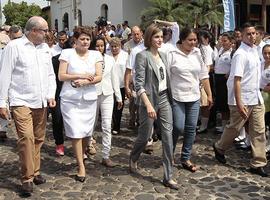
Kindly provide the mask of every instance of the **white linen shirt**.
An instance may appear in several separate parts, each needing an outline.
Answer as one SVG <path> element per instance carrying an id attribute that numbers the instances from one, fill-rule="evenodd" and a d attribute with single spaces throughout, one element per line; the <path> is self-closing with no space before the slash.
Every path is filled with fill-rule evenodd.
<path id="1" fill-rule="evenodd" d="M 241 99 L 244 105 L 256 105 L 263 103 L 263 99 L 260 90 L 261 66 L 260 60 L 256 46 L 252 47 L 249 46 L 243 42 L 242 42 L 240 46 L 235 53 L 232 59 L 230 75 L 227 82 L 228 92 L 228 105 L 236 105 L 235 95 L 234 90 L 234 80 L 235 76 L 241 77 Z"/>
<path id="2" fill-rule="evenodd" d="M 169 75 L 173 99 L 180 102 L 191 102 L 196 101 L 200 99 L 200 87 L 199 89 L 200 80 L 204 79 L 209 78 L 207 66 L 203 62 L 199 48 L 195 48 L 187 55 L 178 49 L 176 49 L 168 54 L 168 71 Z"/>
<path id="3" fill-rule="evenodd" d="M 129 56 L 128 53 L 123 50 L 120 50 L 120 53 L 118 55 L 116 60 L 115 61 L 115 67 L 114 69 L 116 70 L 116 74 L 117 74 L 119 80 L 119 84 L 120 88 L 124 88 L 125 87 L 124 82 L 124 78 L 126 66 L 127 61 Z M 108 54 L 112 56 L 112 54 L 110 53 Z"/>
<path id="4" fill-rule="evenodd" d="M 31 42 L 30 42 L 26 36 L 12 41 L 8 43 L 3 52 L 1 61 L 0 74 L 0 108 L 7 107 L 7 98 L 10 106 L 26 106 L 32 108 L 39 108 L 46 107 L 48 99 L 54 99 L 55 97 L 56 84 L 54 71 L 52 66 L 50 50 L 46 42 L 36 46 Z"/>
<path id="5" fill-rule="evenodd" d="M 220 55 L 216 57 L 215 64 L 215 74 L 228 74 L 230 73 L 231 63 L 231 55 L 232 49 L 226 50 L 228 51 L 223 52 L 224 50 L 222 47 L 219 51 L 218 55 Z"/>
<path id="6" fill-rule="evenodd" d="M 101 82 L 97 83 L 96 85 L 97 95 L 103 95 L 107 96 L 112 94 L 115 93 L 117 103 L 118 102 L 122 102 L 122 98 L 119 85 L 119 81 L 118 77 L 117 72 L 115 69 L 115 61 L 113 57 L 106 54 L 103 57 L 103 69 L 102 78 Z"/>

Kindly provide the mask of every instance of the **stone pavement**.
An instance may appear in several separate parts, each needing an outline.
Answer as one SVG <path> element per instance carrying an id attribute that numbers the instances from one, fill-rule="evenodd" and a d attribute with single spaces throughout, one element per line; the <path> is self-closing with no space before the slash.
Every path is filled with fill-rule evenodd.
<path id="1" fill-rule="evenodd" d="M 129 175 L 128 168 L 129 153 L 136 135 L 135 131 L 126 128 L 127 116 L 126 110 L 120 135 L 113 136 L 111 158 L 117 165 L 115 168 L 109 169 L 100 164 L 101 160 L 101 141 L 100 132 L 97 132 L 97 147 L 98 153 L 86 161 L 87 178 L 86 182 L 82 183 L 77 182 L 73 179 L 76 173 L 76 162 L 73 156 L 70 140 L 65 140 L 65 156 L 61 157 L 55 156 L 55 147 L 51 129 L 51 125 L 48 121 L 48 128 L 46 140 L 42 150 L 42 172 L 48 182 L 39 186 L 34 186 L 34 193 L 29 199 L 71 200 L 78 199 L 101 200 L 172 200 L 176 199 L 185 200 L 212 200 L 210 199 L 223 200 L 229 199 L 238 200 L 270 200 L 270 178 L 262 178 L 247 172 L 250 155 L 250 152 L 241 151 L 234 148 L 228 152 L 227 157 L 228 161 L 226 165 L 219 164 L 213 158 L 212 142 L 219 137 L 210 131 L 209 133 L 198 135 L 193 150 L 193 154 L 192 161 L 200 168 L 195 174 L 184 170 L 179 166 L 174 167 L 174 176 L 180 187 L 180 191 L 174 191 L 164 187 L 161 183 L 163 172 L 161 156 L 161 145 L 159 141 L 154 144 L 154 151 L 153 155 L 142 154 L 139 161 L 140 175 Z M 6 200 L 21 199 L 19 190 L 20 186 L 19 175 L 15 128 L 11 122 L 8 135 L 9 139 L 4 143 L 0 143 L 0 200 Z M 180 154 L 181 140 L 177 148 L 176 159 L 179 160 Z M 265 168 L 270 174 L 270 167 Z"/>

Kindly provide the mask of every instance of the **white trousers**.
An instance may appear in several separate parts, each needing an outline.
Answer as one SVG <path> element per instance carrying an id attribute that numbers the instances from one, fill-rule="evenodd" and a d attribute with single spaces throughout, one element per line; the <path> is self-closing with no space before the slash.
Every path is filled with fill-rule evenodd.
<path id="1" fill-rule="evenodd" d="M 98 98 L 97 103 L 96 122 L 97 122 L 99 114 L 100 111 L 101 113 L 101 119 L 102 137 L 102 143 L 103 147 L 102 152 L 102 156 L 104 159 L 108 159 L 110 155 L 111 145 L 111 129 L 112 115 L 114 103 L 113 93 L 112 95 L 104 96 L 106 95 L 99 95 Z"/>
<path id="2" fill-rule="evenodd" d="M 5 132 L 7 132 L 8 122 L 8 120 L 3 120 L 5 119 L 0 118 L 0 131 Z"/>

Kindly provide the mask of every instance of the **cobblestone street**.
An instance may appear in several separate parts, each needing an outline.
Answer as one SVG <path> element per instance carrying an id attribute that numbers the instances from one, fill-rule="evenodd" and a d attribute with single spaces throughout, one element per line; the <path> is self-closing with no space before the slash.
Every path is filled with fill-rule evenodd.
<path id="1" fill-rule="evenodd" d="M 157 141 L 154 145 L 154 153 L 151 155 L 142 154 L 139 161 L 140 175 L 129 175 L 128 168 L 129 153 L 136 135 L 135 131 L 126 128 L 127 117 L 125 113 L 122 125 L 121 133 L 117 136 L 113 136 L 111 158 L 118 165 L 114 168 L 109 169 L 101 165 L 101 141 L 100 132 L 96 132 L 97 144 L 97 154 L 86 161 L 87 178 L 84 183 L 75 182 L 74 178 L 76 173 L 76 162 L 73 156 L 70 140 L 65 140 L 65 156 L 61 157 L 55 156 L 55 148 L 50 121 L 48 124 L 47 137 L 42 149 L 42 173 L 47 180 L 47 183 L 34 187 L 34 194 L 28 199 L 49 199 L 51 200 L 72 199 L 110 200 L 108 199 L 127 200 L 133 199 L 140 200 L 172 200 L 176 199 L 191 200 L 208 200 L 212 199 L 223 200 L 231 199 L 236 200 L 270 200 L 270 178 L 262 178 L 256 175 L 248 173 L 249 165 L 250 152 L 239 151 L 233 148 L 228 152 L 227 157 L 228 161 L 226 165 L 219 164 L 213 157 L 213 153 L 212 144 L 219 136 L 211 132 L 204 134 L 198 135 L 194 147 L 192 160 L 200 169 L 195 173 L 188 172 L 179 166 L 174 167 L 174 176 L 180 187 L 180 191 L 174 191 L 164 187 L 161 183 L 163 176 L 163 172 L 161 156 L 161 143 Z M 8 139 L 5 143 L 0 143 L 0 200 L 6 200 L 21 199 L 19 194 L 20 188 L 18 161 L 18 157 L 16 147 L 16 136 L 14 126 L 11 124 L 8 135 Z M 181 140 L 177 149 L 176 160 L 179 160 L 180 154 Z M 269 165 L 266 169 L 269 174 L 270 171 Z"/>

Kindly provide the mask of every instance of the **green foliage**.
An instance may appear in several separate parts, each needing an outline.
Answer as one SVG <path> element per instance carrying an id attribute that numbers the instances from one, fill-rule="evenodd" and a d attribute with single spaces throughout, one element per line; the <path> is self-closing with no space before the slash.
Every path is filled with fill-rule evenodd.
<path id="1" fill-rule="evenodd" d="M 211 25 L 218 25 L 223 26 L 223 17 L 224 17 L 222 4 L 217 0 L 147 0 L 150 2 L 151 6 L 143 10 L 141 14 L 142 16 L 142 26 L 145 27 L 152 23 L 153 20 L 158 19 L 168 21 L 177 21 L 180 26 L 185 26 L 187 25 L 196 27 L 201 26 L 206 24 Z"/>
<path id="2" fill-rule="evenodd" d="M 39 15 L 40 16 L 42 12 L 41 13 L 41 8 L 37 5 L 34 4 L 28 5 L 27 2 L 22 1 L 21 3 L 16 3 L 12 2 L 9 0 L 7 4 L 3 7 L 3 13 L 5 16 L 6 20 L 5 24 L 12 25 L 19 25 L 22 27 L 24 27 L 27 21 L 30 17 Z"/>

